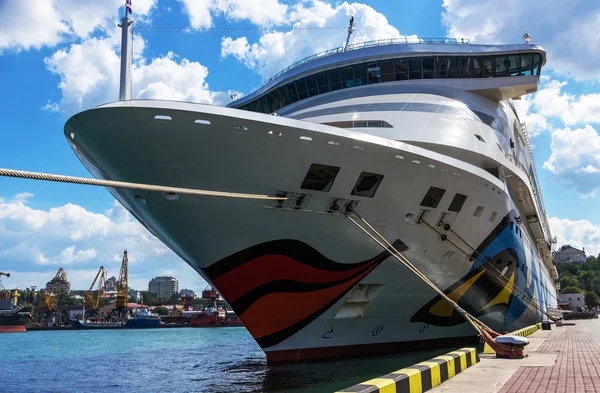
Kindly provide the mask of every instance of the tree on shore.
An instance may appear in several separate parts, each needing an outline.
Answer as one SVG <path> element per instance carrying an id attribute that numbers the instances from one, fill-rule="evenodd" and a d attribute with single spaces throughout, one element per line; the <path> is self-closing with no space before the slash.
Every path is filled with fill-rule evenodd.
<path id="1" fill-rule="evenodd" d="M 159 306 L 154 308 L 154 312 L 162 316 L 165 316 L 169 314 L 169 310 L 165 307 Z"/>
<path id="2" fill-rule="evenodd" d="M 591 292 L 586 292 L 585 295 L 585 305 L 589 308 L 593 308 L 598 306 L 600 302 L 599 296 L 595 294 L 597 293 Z"/>

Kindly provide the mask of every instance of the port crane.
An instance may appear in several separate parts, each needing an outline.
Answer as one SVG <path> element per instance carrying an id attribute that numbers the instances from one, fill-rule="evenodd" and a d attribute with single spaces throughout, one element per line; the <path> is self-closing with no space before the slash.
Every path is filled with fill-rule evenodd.
<path id="1" fill-rule="evenodd" d="M 89 289 L 85 294 L 85 318 L 95 318 L 99 317 L 98 312 L 100 297 L 105 294 L 105 285 L 107 277 L 107 273 L 104 267 L 101 266 L 92 283 Z M 94 290 L 95 285 L 96 289 Z"/>
<path id="2" fill-rule="evenodd" d="M 177 307 L 176 308 L 173 315 L 177 317 L 179 317 L 183 315 L 183 311 L 187 309 L 192 303 L 194 299 L 193 297 L 184 295 L 183 297 L 182 295 L 179 303 L 179 307 L 180 305 L 181 309 Z"/>
<path id="3" fill-rule="evenodd" d="M 129 298 L 128 289 L 128 254 L 127 250 L 124 250 L 119 279 L 117 282 L 117 297 L 115 307 L 109 314 L 109 320 L 118 320 L 123 321 L 126 319 L 128 311 L 128 296 Z"/>
<path id="4" fill-rule="evenodd" d="M 44 321 L 47 323 L 53 322 L 55 318 L 60 295 L 63 291 L 70 292 L 70 285 L 68 281 L 66 271 L 61 267 L 58 271 L 53 279 L 47 284 L 46 289 L 43 294 L 44 312 Z"/>

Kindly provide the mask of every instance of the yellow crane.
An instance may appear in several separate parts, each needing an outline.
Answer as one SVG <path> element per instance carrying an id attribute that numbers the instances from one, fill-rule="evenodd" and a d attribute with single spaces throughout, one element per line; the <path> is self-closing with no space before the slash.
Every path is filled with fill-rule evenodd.
<path id="1" fill-rule="evenodd" d="M 128 255 L 127 250 L 124 250 L 123 256 L 119 278 L 119 280 L 117 283 L 117 296 L 116 305 L 117 309 L 122 308 L 127 308 L 128 300 Z"/>
<path id="2" fill-rule="evenodd" d="M 105 294 L 105 286 L 107 275 L 105 268 L 101 266 L 94 280 L 89 289 L 85 294 L 85 317 L 98 317 L 98 312 L 100 297 Z M 94 289 L 95 285 L 96 286 L 95 292 Z M 97 287 L 96 282 L 98 282 Z"/>
<path id="3" fill-rule="evenodd" d="M 122 320 L 126 319 L 126 315 L 128 312 L 127 304 L 128 306 L 128 254 L 127 250 L 124 250 L 119 279 L 117 282 L 117 297 L 115 307 L 110 313 L 108 317 L 109 320 L 115 320 L 114 314 L 117 320 Z"/>
<path id="4" fill-rule="evenodd" d="M 45 325 L 50 326 L 54 323 L 57 316 L 57 312 L 58 301 L 61 293 L 70 291 L 70 285 L 68 281 L 66 271 L 61 267 L 56 274 L 54 278 L 47 283 L 46 288 L 43 294 L 44 310 L 44 314 L 42 318 L 42 321 Z"/>
<path id="5" fill-rule="evenodd" d="M 192 303 L 193 299 L 193 297 L 184 295 L 183 297 L 182 295 L 179 303 L 179 307 L 180 305 L 181 309 L 177 307 L 173 315 L 178 317 L 181 316 L 188 306 Z"/>
<path id="6" fill-rule="evenodd" d="M 70 291 L 70 285 L 68 281 L 66 271 L 61 267 L 58 271 L 53 279 L 47 284 L 45 292 L 43 294 L 43 299 L 45 308 L 47 313 L 53 313 L 56 309 L 58 304 L 58 300 L 60 295 L 63 291 Z"/>

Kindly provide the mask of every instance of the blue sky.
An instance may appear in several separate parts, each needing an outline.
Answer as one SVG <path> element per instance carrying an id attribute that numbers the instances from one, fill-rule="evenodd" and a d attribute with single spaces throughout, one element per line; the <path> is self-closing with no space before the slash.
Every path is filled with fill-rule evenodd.
<path id="1" fill-rule="evenodd" d="M 354 15 L 358 26 L 354 41 L 411 35 L 464 37 L 478 43 L 518 43 L 526 31 L 549 52 L 539 92 L 516 103 L 522 119 L 528 123 L 543 194 L 553 233 L 560 244 L 569 243 L 597 255 L 600 251 L 600 209 L 596 208 L 600 183 L 600 138 L 597 129 L 600 118 L 600 55 L 596 21 L 600 19 L 600 3 L 590 0 L 557 1 L 427 0 L 412 3 L 378 0 L 353 3 L 321 0 L 133 0 L 134 18 L 139 26 L 210 28 L 265 28 L 257 31 L 153 31 L 146 28 L 135 30 L 134 97 L 174 99 L 215 104 L 227 104 L 231 93 L 249 94 L 274 72 L 310 54 L 341 45 L 347 36 L 344 29 L 290 31 L 295 27 L 346 27 L 349 16 Z M 64 121 L 77 112 L 118 98 L 119 31 L 115 24 L 123 11 L 123 1 L 8 0 L 0 2 L 0 110 L 1 120 L 0 167 L 49 172 L 89 177 L 62 137 Z M 117 276 L 121 250 L 127 246 L 131 256 L 131 286 L 144 290 L 150 277 L 162 274 L 176 275 L 182 288 L 203 289 L 204 281 L 127 214 L 105 189 L 0 178 L 0 270 L 13 272 L 9 286 L 44 285 L 62 265 L 76 288 L 87 287 L 101 264 Z"/>

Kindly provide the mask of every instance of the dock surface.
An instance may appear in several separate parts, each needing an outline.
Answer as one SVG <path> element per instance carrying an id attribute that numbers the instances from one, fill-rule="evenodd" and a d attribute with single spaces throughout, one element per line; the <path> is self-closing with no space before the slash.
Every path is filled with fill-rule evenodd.
<path id="1" fill-rule="evenodd" d="M 600 319 L 572 321 L 576 326 L 553 326 L 551 331 L 540 330 L 529 337 L 530 343 L 524 352 L 530 355 L 524 359 L 496 359 L 494 355 L 481 355 L 481 362 L 433 389 L 433 393 L 462 393 L 473 390 L 473 386 L 477 386 L 477 393 L 567 393 L 600 392 Z"/>

